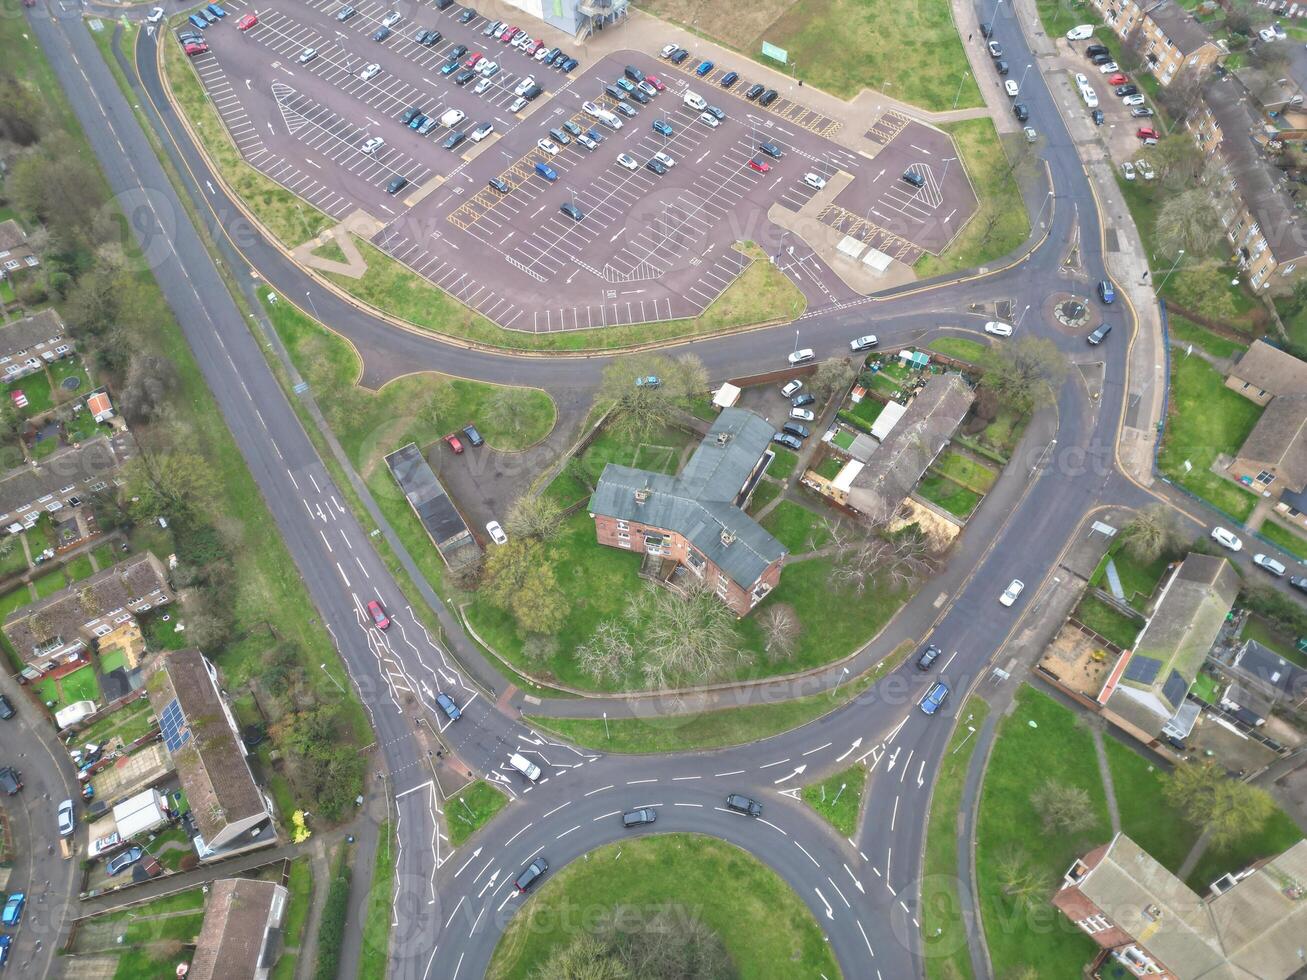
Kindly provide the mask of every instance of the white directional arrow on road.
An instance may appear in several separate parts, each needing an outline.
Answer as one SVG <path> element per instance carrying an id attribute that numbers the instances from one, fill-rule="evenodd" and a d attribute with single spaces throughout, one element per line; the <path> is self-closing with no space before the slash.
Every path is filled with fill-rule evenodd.
<path id="1" fill-rule="evenodd" d="M 862 744 L 863 739 L 860 737 L 851 744 L 850 748 L 836 759 L 836 762 L 841 762 Z"/>
<path id="2" fill-rule="evenodd" d="M 488 890 L 496 883 L 499 873 L 499 869 L 496 869 L 489 880 L 486 883 L 478 894 L 478 898 L 483 897 L 487 890 Z"/>
<path id="3" fill-rule="evenodd" d="M 925 761 L 923 760 L 919 769 L 917 780 L 917 785 L 920 789 L 924 784 L 924 771 Z"/>
<path id="4" fill-rule="evenodd" d="M 822 894 L 818 888 L 814 887 L 815 892 L 825 907 L 827 918 L 833 921 L 833 911 L 832 907 Z"/>
<path id="5" fill-rule="evenodd" d="M 896 761 L 901 749 L 896 747 L 893 753 L 890 757 L 887 767 L 887 772 L 892 771 L 895 765 Z"/>
<path id="6" fill-rule="evenodd" d="M 774 781 L 774 785 L 781 783 L 803 773 L 806 769 L 806 764 L 798 766 L 793 772 L 779 779 Z"/>
<path id="7" fill-rule="evenodd" d="M 454 877 L 457 878 L 475 858 L 477 858 L 482 851 L 483 847 L 478 847 L 469 857 L 467 861 L 455 872 Z"/>
<path id="8" fill-rule="evenodd" d="M 787 788 L 779 791 L 781 795 L 785 795 L 794 799 L 799 800 L 800 787 L 795 787 L 793 788 Z"/>
<path id="9" fill-rule="evenodd" d="M 865 889 L 861 883 L 854 874 L 847 864 L 844 864 L 844 868 L 849 875 L 860 892 L 865 894 Z"/>

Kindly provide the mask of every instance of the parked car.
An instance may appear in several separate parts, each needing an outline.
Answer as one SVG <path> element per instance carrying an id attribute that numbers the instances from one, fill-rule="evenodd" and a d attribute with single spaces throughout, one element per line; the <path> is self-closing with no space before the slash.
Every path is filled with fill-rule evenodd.
<path id="1" fill-rule="evenodd" d="M 1158 131 L 1150 127 L 1140 127 L 1136 133 L 1137 138 L 1145 141 L 1149 140 L 1156 141 L 1159 137 Z"/>
<path id="2" fill-rule="evenodd" d="M 1003 57 L 1003 51 L 1001 46 L 995 41 L 990 40 L 987 43 L 988 50 L 992 58 L 998 59 Z"/>
<path id="3" fill-rule="evenodd" d="M 814 349 L 806 348 L 794 350 L 790 355 L 787 355 L 787 359 L 790 364 L 796 364 L 808 361 L 814 359 L 815 355 Z"/>
<path id="4" fill-rule="evenodd" d="M 859 352 L 873 348 L 878 345 L 878 339 L 876 335 L 864 335 L 853 339 L 848 343 L 852 352 Z"/>
<path id="5" fill-rule="evenodd" d="M 1009 607 L 1013 605 L 1024 589 L 1024 583 L 1018 579 L 1013 579 L 1000 597 L 1000 604 Z"/>
<path id="6" fill-rule="evenodd" d="M 1303 593 L 1307 593 L 1307 577 L 1294 576 L 1287 580 L 1289 586 Z"/>
<path id="7" fill-rule="evenodd" d="M 368 154 L 375 154 L 385 145 L 385 141 L 382 137 L 374 136 L 366 140 L 360 148 L 363 153 Z"/>
<path id="8" fill-rule="evenodd" d="M 805 408 L 792 408 L 789 413 L 790 419 L 812 422 L 816 420 L 815 412 Z"/>
<path id="9" fill-rule="evenodd" d="M 754 158 L 749 160 L 748 167 L 758 173 L 766 173 L 770 171 L 770 165 L 766 162 L 756 158 Z"/>
<path id="10" fill-rule="evenodd" d="M 714 66 L 713 62 L 708 60 L 704 60 L 697 65 L 695 69 L 695 74 L 700 77 L 704 77 L 711 71 Z"/>
<path id="11" fill-rule="evenodd" d="M 247 13 L 238 20 L 236 25 L 238 29 L 243 32 L 248 30 L 259 23 L 258 16 L 252 13 Z"/>
<path id="12" fill-rule="evenodd" d="M 668 168 L 657 159 L 652 158 L 645 163 L 645 168 L 659 176 L 663 176 L 668 172 Z"/>
<path id="13" fill-rule="evenodd" d="M 538 857 L 530 864 L 516 877 L 514 884 L 518 893 L 524 893 L 538 881 L 547 871 L 549 866 L 543 857 Z"/>
<path id="14" fill-rule="evenodd" d="M 360 70 L 359 75 L 360 79 L 367 81 L 379 75 L 380 67 L 379 63 L 370 63 Z"/>
<path id="15" fill-rule="evenodd" d="M 803 386 L 802 381 L 796 379 L 788 382 L 779 390 L 784 397 L 789 398 L 796 394 Z"/>
<path id="16" fill-rule="evenodd" d="M 297 60 L 300 65 L 306 65 L 317 56 L 316 48 L 308 47 L 302 50 Z"/>
<path id="17" fill-rule="evenodd" d="M 23 788 L 23 784 L 20 772 L 12 767 L 4 767 L 0 769 L 0 790 L 9 796 L 14 796 Z"/>
<path id="18" fill-rule="evenodd" d="M 443 692 L 438 692 L 435 698 L 436 704 L 451 722 L 459 720 L 461 716 L 461 711 L 452 698 L 447 694 Z"/>
<path id="19" fill-rule="evenodd" d="M 811 432 L 807 427 L 802 425 L 795 421 L 788 421 L 782 425 L 782 432 L 792 435 L 800 439 L 805 439 L 809 437 Z"/>
<path id="20" fill-rule="evenodd" d="M 729 89 L 739 78 L 738 72 L 734 71 L 727 71 L 722 77 L 719 82 L 721 87 Z"/>
<path id="21" fill-rule="evenodd" d="M 110 860 L 106 866 L 106 871 L 109 876 L 115 876 L 141 859 L 144 853 L 140 847 L 133 846 L 120 853 Z"/>
<path id="22" fill-rule="evenodd" d="M 14 928 L 20 924 L 25 904 L 25 893 L 20 892 L 9 895 L 2 913 L 0 913 L 0 923 L 7 927 Z"/>
<path id="23" fill-rule="evenodd" d="M 502 194 L 506 194 L 510 192 L 511 188 L 505 181 L 497 177 L 489 178 L 488 184 L 491 188 Z M 473 137 L 475 140 L 475 132 Z"/>
<path id="24" fill-rule="evenodd" d="M 574 221 L 579 223 L 584 217 L 584 213 L 573 203 L 569 201 L 560 205 L 560 211 Z"/>
<path id="25" fill-rule="evenodd" d="M 552 156 L 557 155 L 560 151 L 560 147 L 550 139 L 546 138 L 542 138 L 537 141 L 537 147 L 548 155 Z"/>
<path id="26" fill-rule="evenodd" d="M 492 520 L 486 524 L 486 530 L 494 543 L 498 545 L 505 545 L 508 541 L 508 537 L 499 522 Z"/>
<path id="27" fill-rule="evenodd" d="M 1101 74 L 1114 74 L 1119 72 L 1119 65 L 1114 61 L 1109 60 L 1096 64 Z"/>
<path id="28" fill-rule="evenodd" d="M 919 702 L 919 708 L 925 715 L 934 715 L 941 709 L 947 700 L 950 690 L 946 683 L 939 681 L 931 686 Z"/>
<path id="29" fill-rule="evenodd" d="M 0 968 L 4 967 L 7 963 L 11 947 L 12 937 L 6 933 L 0 936 Z"/>
<path id="30" fill-rule="evenodd" d="M 65 837 L 71 836 L 75 832 L 76 822 L 76 816 L 72 799 L 66 799 L 59 804 L 57 810 L 57 823 L 59 834 Z"/>
<path id="31" fill-rule="evenodd" d="M 1012 336 L 1014 328 L 1011 324 L 999 321 L 990 321 L 985 324 L 984 328 L 985 332 L 995 336 L 1008 337 Z"/>
<path id="32" fill-rule="evenodd" d="M 381 630 L 387 630 L 391 622 L 380 601 L 374 599 L 367 602 L 367 610 L 375 626 Z"/>
<path id="33" fill-rule="evenodd" d="M 757 99 L 765 90 L 765 86 L 761 84 L 754 84 L 745 92 L 745 98 L 750 101 Z"/>
<path id="34" fill-rule="evenodd" d="M 456 455 L 464 453 L 464 447 L 461 441 L 455 433 L 449 433 L 442 437 Z"/>
<path id="35" fill-rule="evenodd" d="M 1144 95 L 1134 94 L 1122 98 L 1122 104 L 1129 108 L 1138 108 L 1143 106 L 1146 101 Z"/>
<path id="36" fill-rule="evenodd" d="M 1287 570 L 1284 564 L 1273 557 L 1263 554 L 1255 554 L 1252 560 L 1255 565 L 1267 572 L 1276 577 L 1282 577 Z"/>
<path id="37" fill-rule="evenodd" d="M 1019 122 L 1025 122 L 1029 120 L 1029 110 L 1025 103 L 1017 102 L 1013 104 L 1013 111 L 1016 118 Z"/>
<path id="38" fill-rule="evenodd" d="M 9 720 L 15 717 L 16 712 L 11 703 L 5 695 L 0 694 L 0 720 Z"/>
<path id="39" fill-rule="evenodd" d="M 371 36 L 371 39 L 376 42 L 381 42 L 387 39 L 392 33 L 390 28 L 383 25 L 376 30 Z"/>
<path id="40" fill-rule="evenodd" d="M 1019 94 L 1019 89 L 1017 81 L 1009 78 L 1004 83 L 1004 89 L 1009 98 L 1016 98 Z"/>
<path id="41" fill-rule="evenodd" d="M 808 392 L 804 392 L 791 397 L 791 403 L 792 407 L 799 408 L 814 404 L 816 400 L 815 396 Z"/>
<path id="42" fill-rule="evenodd" d="M 928 671 L 942 654 L 942 650 L 934 644 L 929 644 L 922 652 L 917 659 L 916 664 L 917 669 L 923 671 Z"/>
<path id="43" fill-rule="evenodd" d="M 1121 166 L 1123 176 L 1126 181 L 1134 181 L 1136 177 L 1135 169 L 1133 165 L 1130 161 L 1124 161 Z"/>
<path id="44" fill-rule="evenodd" d="M 706 111 L 702 111 L 698 117 L 699 121 L 703 123 L 711 129 L 719 128 L 720 123 L 717 117 Z"/>
<path id="45" fill-rule="evenodd" d="M 1114 86 L 1127 84 L 1129 81 L 1128 77 L 1123 73 L 1117 72 L 1108 79 L 1108 84 Z"/>
<path id="46" fill-rule="evenodd" d="M 639 165 L 637 161 L 628 154 L 624 153 L 620 153 L 616 158 L 616 162 L 623 167 L 629 170 L 634 171 L 639 169 Z"/>
<path id="47" fill-rule="evenodd" d="M 537 174 L 549 182 L 555 182 L 558 178 L 558 173 L 552 168 L 542 161 L 537 161 L 534 168 Z"/>
<path id="48" fill-rule="evenodd" d="M 799 438 L 786 432 L 781 431 L 773 434 L 772 439 L 773 442 L 795 451 L 799 451 L 802 447 L 802 443 Z"/>
<path id="49" fill-rule="evenodd" d="M 397 194 L 408 185 L 408 179 L 402 176 L 394 176 L 387 184 L 385 189 L 388 194 L 393 196 Z"/>
<path id="50" fill-rule="evenodd" d="M 1137 118 L 1144 118 L 1151 117 L 1155 114 L 1152 108 L 1144 106 L 1137 106 L 1132 108 L 1131 109 L 1131 116 Z"/>
<path id="51" fill-rule="evenodd" d="M 1228 549 L 1236 552 L 1242 550 L 1242 541 L 1234 534 L 1231 531 L 1219 526 L 1212 529 L 1210 536 L 1219 544 Z"/>
<path id="52" fill-rule="evenodd" d="M 1095 108 L 1091 114 L 1091 118 L 1096 126 L 1102 126 L 1105 120 L 1105 116 L 1102 110 Z"/>
<path id="53" fill-rule="evenodd" d="M 642 808 L 625 812 L 622 816 L 622 823 L 624 828 L 629 828 L 642 825 L 655 823 L 656 819 L 656 813 L 654 809 L 650 808 Z"/>
<path id="54" fill-rule="evenodd" d="M 671 138 L 674 134 L 673 127 L 662 119 L 657 119 L 652 124 L 652 129 L 656 132 L 665 137 Z"/>
<path id="55" fill-rule="evenodd" d="M 1075 41 L 1086 40 L 1092 36 L 1096 25 L 1089 24 L 1077 25 L 1065 33 L 1067 41 Z"/>
<path id="56" fill-rule="evenodd" d="M 757 801 L 743 795 L 732 793 L 725 798 L 726 808 L 753 817 L 759 817 L 762 812 L 762 805 Z"/>
<path id="57" fill-rule="evenodd" d="M 469 423 L 463 427 L 463 433 L 467 438 L 472 447 L 477 448 L 484 444 L 484 439 L 477 428 L 473 424 Z"/>
<path id="58" fill-rule="evenodd" d="M 339 22 L 345 22 L 356 14 L 356 9 L 350 5 L 345 5 L 336 13 L 336 20 Z"/>
<path id="59" fill-rule="evenodd" d="M 779 94 L 776 90 L 768 89 L 759 97 L 759 104 L 764 107 L 768 107 L 777 100 Z"/>
<path id="60" fill-rule="evenodd" d="M 804 175 L 803 180 L 804 183 L 815 190 L 822 190 L 826 185 L 827 181 L 819 175 L 813 172 L 809 172 Z"/>

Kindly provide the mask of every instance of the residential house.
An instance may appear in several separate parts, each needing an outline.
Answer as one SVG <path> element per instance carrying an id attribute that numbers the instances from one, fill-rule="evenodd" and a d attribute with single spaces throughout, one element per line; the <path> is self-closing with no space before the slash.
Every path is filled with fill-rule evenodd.
<path id="1" fill-rule="evenodd" d="M 67 335 L 64 323 L 55 310 L 47 309 L 0 326 L 0 380 L 11 382 L 41 370 L 46 365 L 74 353 L 74 342 Z"/>
<path id="2" fill-rule="evenodd" d="M 22 673 L 31 680 L 62 665 L 77 662 L 92 648 L 102 651 L 117 647 L 126 650 L 131 665 L 143 648 L 136 616 L 174 600 L 162 561 L 145 551 L 12 613 L 4 622 L 2 630 L 24 666 Z"/>
<path id="3" fill-rule="evenodd" d="M 88 395 L 86 402 L 86 409 L 96 423 L 106 423 L 116 415 L 107 390 L 101 389 Z"/>
<path id="4" fill-rule="evenodd" d="M 972 389 L 959 373 L 933 375 L 897 419 L 875 449 L 847 481 L 847 492 L 838 501 L 873 524 L 889 520 L 939 454 L 947 445 L 969 409 L 974 397 Z M 837 478 L 834 490 L 846 484 Z"/>
<path id="5" fill-rule="evenodd" d="M 191 980 L 266 980 L 280 951 L 280 932 L 288 900 L 288 889 L 273 881 L 236 878 L 214 880 L 210 886 L 203 922 L 187 976 Z"/>
<path id="6" fill-rule="evenodd" d="M 1124 834 L 1118 833 L 1111 842 L 1088 853 L 1069 869 L 1051 903 L 1092 938 L 1101 950 L 1087 974 L 1097 976 L 1117 976 L 1121 968 L 1134 976 L 1173 980 L 1256 978 L 1260 980 L 1284 980 L 1303 969 L 1302 934 L 1307 925 L 1307 841 L 1301 841 L 1283 853 L 1242 872 L 1204 900 Z"/>
<path id="7" fill-rule="evenodd" d="M 1186 702 L 1186 695 L 1212 647 L 1238 593 L 1240 579 L 1236 570 L 1224 557 L 1191 553 L 1174 569 L 1134 647 L 1123 654 L 1099 699 L 1109 720 L 1145 743 L 1155 742 L 1161 733 L 1180 740 L 1189 734 L 1198 715 L 1198 705 Z"/>
<path id="8" fill-rule="evenodd" d="M 0 276 L 10 280 L 17 274 L 40 265 L 40 259 L 29 245 L 28 236 L 16 220 L 8 219 L 0 223 Z"/>
<path id="9" fill-rule="evenodd" d="M 680 474 L 674 476 L 608 463 L 602 473 L 588 506 L 600 544 L 644 554 L 651 576 L 665 581 L 684 568 L 741 617 L 746 614 L 778 584 L 787 550 L 741 509 L 770 457 L 767 453 L 774 430 L 765 419 L 743 408 L 724 408 Z"/>
<path id="10" fill-rule="evenodd" d="M 1230 665 L 1230 672 L 1250 689 L 1268 699 L 1273 705 L 1284 703 L 1300 708 L 1307 702 L 1307 672 L 1255 640 L 1246 640 L 1235 654 Z"/>
<path id="11" fill-rule="evenodd" d="M 1264 131 L 1263 117 L 1238 81 L 1229 77 L 1211 79 L 1202 88 L 1203 97 L 1185 119 L 1199 147 L 1220 173 L 1221 184 L 1212 189 L 1218 201 L 1218 215 L 1239 267 L 1253 289 L 1266 290 L 1284 285 L 1293 275 L 1307 266 L 1307 233 L 1285 174 L 1265 159 L 1253 136 Z"/>
<path id="12" fill-rule="evenodd" d="M 256 784 L 235 719 L 220 690 L 216 667 L 196 648 L 160 654 L 150 669 L 145 686 L 152 706 L 159 720 L 163 740 L 172 758 L 200 835 L 195 842 L 201 859 L 211 859 L 246 843 L 241 837 L 273 818 L 273 804 Z"/>
<path id="13" fill-rule="evenodd" d="M 115 474 L 134 454 L 134 442 L 128 431 L 120 431 L 111 436 L 101 436 L 56 452 L 35 464 L 23 465 L 0 476 L 0 528 L 11 533 L 18 533 L 34 525 L 42 514 L 56 512 L 66 507 L 77 507 L 91 494 L 104 490 L 117 481 Z"/>
<path id="14" fill-rule="evenodd" d="M 1230 370 L 1225 382 L 1226 386 L 1258 404 L 1265 406 L 1277 395 L 1307 395 L 1307 363 L 1259 339 L 1253 343 Z"/>
<path id="15" fill-rule="evenodd" d="M 1137 3 L 1133 0 L 1089 0 L 1105 22 L 1123 41 L 1130 40 L 1137 30 L 1140 54 L 1149 70 L 1163 85 L 1168 85 L 1178 77 L 1190 71 L 1205 73 L 1228 53 L 1190 13 L 1173 0 L 1150 3 Z"/>

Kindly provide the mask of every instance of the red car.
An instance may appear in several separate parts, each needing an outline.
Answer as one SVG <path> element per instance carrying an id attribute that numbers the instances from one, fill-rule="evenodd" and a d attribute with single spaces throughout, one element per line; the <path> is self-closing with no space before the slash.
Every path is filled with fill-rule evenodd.
<path id="1" fill-rule="evenodd" d="M 526 55 L 533 57 L 540 48 L 544 46 L 544 40 L 534 40 L 523 49 L 523 50 Z"/>
<path id="2" fill-rule="evenodd" d="M 381 630 L 386 630 L 390 624 L 390 620 L 386 614 L 382 605 L 378 600 L 370 600 L 367 605 L 368 612 L 377 628 Z"/>
<path id="3" fill-rule="evenodd" d="M 1115 73 L 1109 78 L 1108 83 L 1113 86 L 1122 85 L 1128 83 L 1128 77 L 1122 73 Z"/>
<path id="4" fill-rule="evenodd" d="M 664 91 L 666 86 L 654 75 L 646 75 L 645 81 L 654 86 L 659 92 Z"/>
<path id="5" fill-rule="evenodd" d="M 764 161 L 755 158 L 750 160 L 748 164 L 749 168 L 759 173 L 767 173 L 770 169 L 770 165 Z"/>
<path id="6" fill-rule="evenodd" d="M 198 54 L 207 52 L 209 48 L 207 44 L 203 43 L 198 44 L 190 42 L 186 42 L 184 46 L 185 53 L 189 56 L 193 56 Z"/>
<path id="7" fill-rule="evenodd" d="M 236 25 L 239 30 L 246 31 L 259 23 L 258 17 L 252 13 L 247 13 L 238 20 Z"/>
<path id="8" fill-rule="evenodd" d="M 509 44 L 517 35 L 521 33 L 520 29 L 513 27 L 509 27 L 501 36 L 499 39 L 503 44 Z"/>
<path id="9" fill-rule="evenodd" d="M 1136 134 L 1138 138 L 1142 140 L 1151 139 L 1155 140 L 1159 138 L 1157 131 L 1150 127 L 1142 127 L 1138 129 Z"/>
<path id="10" fill-rule="evenodd" d="M 456 454 L 463 454 L 464 448 L 457 435 L 452 433 L 443 437 L 452 450 Z"/>
<path id="11" fill-rule="evenodd" d="M 484 56 L 478 52 L 473 52 L 464 64 L 464 67 L 468 69 L 474 69 L 478 62 L 482 60 Z"/>

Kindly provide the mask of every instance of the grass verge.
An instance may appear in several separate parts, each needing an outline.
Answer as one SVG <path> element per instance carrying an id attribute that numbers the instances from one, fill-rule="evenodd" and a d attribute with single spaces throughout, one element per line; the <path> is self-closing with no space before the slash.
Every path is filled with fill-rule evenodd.
<path id="1" fill-rule="evenodd" d="M 852 838 L 856 829 L 862 803 L 867 774 L 865 766 L 859 763 L 818 783 L 805 786 L 802 791 L 803 800 L 827 821 L 845 838 Z"/>
<path id="2" fill-rule="evenodd" d="M 445 803 L 444 808 L 450 843 L 457 848 L 508 804 L 508 800 L 504 793 L 483 780 L 476 780 L 448 798 Z"/>
<path id="3" fill-rule="evenodd" d="M 384 980 L 389 956 L 395 862 L 394 851 L 396 840 L 394 825 L 389 819 L 380 824 L 376 858 L 366 901 L 362 941 L 357 977 L 372 980 Z"/>

